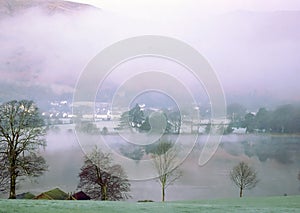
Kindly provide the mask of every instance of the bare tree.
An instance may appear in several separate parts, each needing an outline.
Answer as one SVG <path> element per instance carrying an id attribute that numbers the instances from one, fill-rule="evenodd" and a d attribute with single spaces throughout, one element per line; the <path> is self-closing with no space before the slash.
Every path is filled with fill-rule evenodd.
<path id="1" fill-rule="evenodd" d="M 153 152 L 152 157 L 155 169 L 156 169 L 158 176 L 159 181 L 161 185 L 162 195 L 162 202 L 166 201 L 165 200 L 165 196 L 166 188 L 182 176 L 181 172 L 176 165 L 177 161 L 177 157 L 178 153 L 172 142 L 168 142 L 162 141 L 157 144 L 157 145 Z"/>
<path id="2" fill-rule="evenodd" d="M 246 163 L 242 161 L 237 165 L 230 171 L 230 178 L 234 183 L 237 187 L 238 186 L 240 191 L 239 196 L 242 197 L 243 195 L 243 190 L 246 189 L 251 189 L 255 187 L 258 182 L 257 175 L 257 173 L 254 168 L 251 167 Z"/>
<path id="3" fill-rule="evenodd" d="M 16 193 L 17 177 L 37 177 L 47 170 L 47 166 L 43 157 L 37 155 L 40 147 L 45 147 L 46 145 L 44 137 L 45 131 L 44 123 L 38 109 L 32 101 L 23 100 L 21 101 L 11 101 L 0 105 L 0 148 L 1 166 L 3 169 L 1 174 L 5 184 L 7 184 L 7 175 L 9 179 L 9 199 L 16 199 Z"/>
<path id="4" fill-rule="evenodd" d="M 9 184 L 9 172 L 6 168 L 7 164 L 7 157 L 3 155 L 0 158 L 0 193 L 6 192 L 7 191 L 9 187 L 8 188 Z"/>
<path id="5" fill-rule="evenodd" d="M 112 159 L 110 154 L 104 153 L 96 147 L 90 154 L 85 157 L 84 163 L 79 174 L 80 180 L 78 187 L 87 193 L 90 197 L 94 199 L 107 200 L 113 200 L 111 201 L 128 199 L 131 196 L 127 193 L 130 191 L 130 184 L 125 173 L 123 169 L 120 165 L 116 164 L 112 164 Z"/>

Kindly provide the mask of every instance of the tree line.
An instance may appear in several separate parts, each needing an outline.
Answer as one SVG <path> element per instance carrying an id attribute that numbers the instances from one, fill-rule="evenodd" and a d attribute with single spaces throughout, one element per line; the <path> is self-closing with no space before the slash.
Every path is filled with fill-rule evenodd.
<path id="1" fill-rule="evenodd" d="M 162 110 L 158 111 L 144 110 L 137 104 L 128 111 L 124 112 L 121 116 L 120 121 L 118 128 L 121 129 L 130 129 L 139 132 L 148 132 L 150 131 L 160 133 L 175 133 L 179 134 L 181 127 L 181 117 L 180 112 L 175 110 L 171 112 Z"/>
<path id="2" fill-rule="evenodd" d="M 265 108 L 261 108 L 255 113 L 251 112 L 247 112 L 245 108 L 238 104 L 233 104 L 228 106 L 228 118 L 232 121 L 227 129 L 227 134 L 233 131 L 232 127 L 239 128 L 246 128 L 247 133 L 259 132 L 280 133 L 300 133 L 300 106 L 296 105 L 289 104 L 280 106 L 273 110 L 268 110 Z"/>

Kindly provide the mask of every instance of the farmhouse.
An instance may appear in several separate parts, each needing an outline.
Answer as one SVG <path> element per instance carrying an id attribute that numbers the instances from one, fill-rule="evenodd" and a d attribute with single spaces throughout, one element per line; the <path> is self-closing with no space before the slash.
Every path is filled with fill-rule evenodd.
<path id="1" fill-rule="evenodd" d="M 42 193 L 35 197 L 34 199 L 51 200 L 65 200 L 69 199 L 69 195 L 60 189 L 59 188 L 55 188 L 55 189 L 45 192 Z"/>

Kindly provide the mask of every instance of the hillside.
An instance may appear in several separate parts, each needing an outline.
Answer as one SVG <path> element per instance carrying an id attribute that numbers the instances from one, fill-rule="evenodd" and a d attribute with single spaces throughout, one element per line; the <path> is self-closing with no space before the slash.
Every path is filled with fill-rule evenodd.
<path id="1" fill-rule="evenodd" d="M 121 13 L 111 12 L 109 7 L 97 8 L 89 5 L 60 0 L 0 0 L 0 63 L 0 102 L 8 101 L 12 99 L 32 99 L 41 105 L 50 100 L 72 99 L 74 87 L 83 69 L 97 53 L 117 41 L 134 36 L 148 34 L 153 34 L 169 36 L 185 41 L 196 49 L 207 58 L 218 75 L 225 92 L 228 103 L 238 102 L 254 110 L 262 105 L 272 108 L 283 103 L 300 102 L 298 92 L 300 88 L 299 80 L 300 34 L 300 11 L 280 11 L 272 12 L 238 11 L 226 13 L 201 22 L 197 13 L 187 17 L 179 23 L 171 21 L 168 28 L 162 29 L 160 23 L 154 22 L 150 24 L 142 19 L 135 20 L 125 16 Z M 127 78 L 126 74 L 116 77 L 106 84 L 104 94 L 99 101 L 109 101 L 118 85 L 122 80 Z M 200 87 L 196 84 L 190 84 L 191 91 L 201 97 Z M 137 60 L 135 67 L 143 66 L 144 62 Z M 201 3 L 195 3 L 195 8 L 200 7 Z"/>
<path id="2" fill-rule="evenodd" d="M 155 213 L 164 212 L 208 212 L 212 213 L 225 212 L 237 213 L 244 212 L 242 213 L 253 212 L 283 212 L 287 213 L 292 212 L 299 212 L 300 208 L 300 196 L 288 196 L 286 197 L 274 197 L 231 199 L 196 201 L 188 201 L 159 203 L 140 203 L 118 202 L 113 202 L 105 201 L 107 202 L 93 201 L 46 201 L 4 200 L 0 200 L 0 207 L 1 205 L 0 213 L 8 213 L 12 212 L 17 213 L 25 212 L 38 213 L 46 213 L 50 212 L 63 213 L 79 213 L 83 212 L 87 213 L 100 212 L 111 212 L 109 213 L 118 212 L 128 213 L 141 212 L 157 212 Z"/>
<path id="3" fill-rule="evenodd" d="M 92 6 L 90 6 L 85 4 L 76 3 L 60 0 L 0 0 L 0 17 L 3 16 L 13 16 L 17 14 L 21 11 L 28 9 L 28 8 L 37 7 L 44 9 L 48 14 L 52 14 L 58 12 L 69 12 L 78 11 Z"/>

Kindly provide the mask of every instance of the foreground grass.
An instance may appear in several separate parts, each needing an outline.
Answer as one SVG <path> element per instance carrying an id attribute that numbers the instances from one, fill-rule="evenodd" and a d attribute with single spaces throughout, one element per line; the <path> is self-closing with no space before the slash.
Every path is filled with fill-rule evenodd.
<path id="1" fill-rule="evenodd" d="M 184 213 L 185 212 L 231 212 L 229 213 L 238 212 L 287 212 L 300 212 L 300 196 L 289 196 L 283 197 L 247 198 L 237 199 L 203 200 L 205 201 L 190 201 L 168 202 L 162 203 L 158 202 L 152 203 L 142 203 L 120 202 L 81 201 L 56 201 L 34 200 L 0 200 L 0 213 L 23 213 L 27 212 L 36 213 L 81 213 L 107 212 L 111 213 L 118 212 L 126 213 L 143 212 L 167 213 L 172 212 Z"/>

